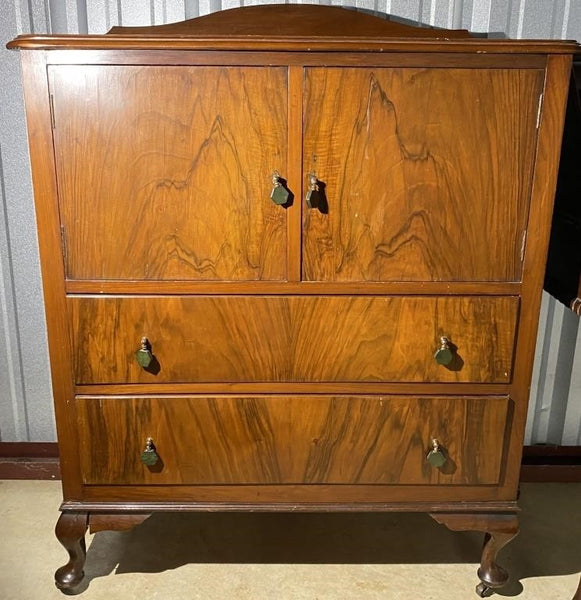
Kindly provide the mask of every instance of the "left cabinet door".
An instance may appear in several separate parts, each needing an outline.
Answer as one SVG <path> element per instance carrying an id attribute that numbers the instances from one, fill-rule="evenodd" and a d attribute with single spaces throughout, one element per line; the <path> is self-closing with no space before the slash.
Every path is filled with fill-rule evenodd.
<path id="1" fill-rule="evenodd" d="M 60 213 L 65 243 L 65 266 L 68 279 L 125 280 L 205 280 L 209 281 L 286 280 L 287 210 L 271 201 L 272 173 L 277 170 L 284 179 L 287 166 L 287 68 L 281 67 L 57 65 L 49 68 Z"/>

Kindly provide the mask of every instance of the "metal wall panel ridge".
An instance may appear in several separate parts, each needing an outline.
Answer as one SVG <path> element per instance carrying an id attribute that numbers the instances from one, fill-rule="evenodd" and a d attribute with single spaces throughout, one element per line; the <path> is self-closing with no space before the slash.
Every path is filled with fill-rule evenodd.
<path id="1" fill-rule="evenodd" d="M 71 0 L 1 0 L 0 5 L 0 77 L 3 84 L 0 91 L 0 441 L 53 441 L 55 436 L 44 314 L 28 157 L 18 54 L 3 49 L 5 42 L 21 33 L 103 33 L 115 25 L 149 25 L 177 21 L 243 5 L 267 3 L 254 0 Z M 464 28 L 494 36 L 581 39 L 581 1 L 570 0 L 308 0 L 312 3 L 350 6 L 380 15 L 391 14 L 403 21 L 449 28 Z M 545 294 L 543 300 L 526 437 L 526 443 L 581 444 L 581 331 L 577 317 Z"/>

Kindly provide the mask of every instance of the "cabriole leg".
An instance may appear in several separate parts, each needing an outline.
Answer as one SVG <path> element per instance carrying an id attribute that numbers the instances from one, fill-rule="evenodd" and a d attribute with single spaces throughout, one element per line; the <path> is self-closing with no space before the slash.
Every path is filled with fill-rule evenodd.
<path id="1" fill-rule="evenodd" d="M 496 559 L 499 551 L 515 536 L 517 532 L 512 533 L 494 532 L 487 532 L 485 536 L 481 560 L 481 564 L 477 574 L 483 585 L 492 589 L 502 587 L 508 580 L 508 575 L 506 571 L 496 563 Z"/>
<path id="2" fill-rule="evenodd" d="M 496 589 L 505 585 L 508 580 L 508 573 L 496 563 L 498 552 L 517 535 L 519 530 L 517 514 L 489 514 L 435 513 L 431 515 L 437 522 L 445 525 L 453 531 L 465 531 L 472 530 L 485 532 L 485 536 L 478 576 L 481 582 L 476 586 L 476 593 L 481 597 L 487 597 Z"/>
<path id="3" fill-rule="evenodd" d="M 56 524 L 55 533 L 57 538 L 67 551 L 69 555 L 69 560 L 67 564 L 59 568 L 55 574 L 55 583 L 58 588 L 64 591 L 72 590 L 80 584 L 84 576 L 83 568 L 85 563 L 86 553 L 85 534 L 88 524 L 88 513 L 84 512 L 63 512 Z"/>

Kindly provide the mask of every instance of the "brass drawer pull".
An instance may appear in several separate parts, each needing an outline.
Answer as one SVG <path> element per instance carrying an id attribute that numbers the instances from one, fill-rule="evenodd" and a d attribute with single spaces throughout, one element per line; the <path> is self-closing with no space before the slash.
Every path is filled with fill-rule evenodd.
<path id="1" fill-rule="evenodd" d="M 433 468 L 441 468 L 446 462 L 446 457 L 444 453 L 440 448 L 438 440 L 434 438 L 432 441 L 432 450 L 430 450 L 426 458 Z"/>
<path id="2" fill-rule="evenodd" d="M 270 197 L 273 202 L 278 205 L 286 205 L 289 201 L 290 193 L 285 184 L 285 180 L 281 178 L 279 172 L 275 170 L 272 175 L 272 180 L 273 188 Z"/>
<path id="3" fill-rule="evenodd" d="M 151 347 L 149 342 L 147 338 L 143 337 L 141 340 L 141 346 L 139 350 L 135 353 L 136 359 L 138 363 L 143 369 L 147 369 L 151 364 L 153 360 L 153 355 L 151 351 Z"/>
<path id="4" fill-rule="evenodd" d="M 454 358 L 454 353 L 450 341 L 447 337 L 443 336 L 440 339 L 440 347 L 435 351 L 434 357 L 437 363 L 442 365 L 447 366 L 451 364 Z"/>
<path id="5" fill-rule="evenodd" d="M 146 443 L 145 447 L 140 456 L 141 462 L 145 465 L 149 467 L 155 466 L 159 460 L 159 455 L 157 454 L 155 446 L 151 437 L 148 437 Z"/>
<path id="6" fill-rule="evenodd" d="M 309 174 L 309 188 L 305 198 L 306 204 L 309 209 L 318 208 L 320 203 L 320 190 L 316 174 L 314 172 Z"/>

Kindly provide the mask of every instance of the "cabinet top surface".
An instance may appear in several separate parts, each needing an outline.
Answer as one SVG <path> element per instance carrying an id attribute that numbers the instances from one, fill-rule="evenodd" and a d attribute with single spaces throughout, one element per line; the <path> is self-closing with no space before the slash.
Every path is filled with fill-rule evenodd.
<path id="1" fill-rule="evenodd" d="M 34 49 L 124 49 L 241 50 L 354 51 L 486 52 L 495 53 L 573 53 L 580 49 L 575 41 L 489 39 L 473 36 L 465 30 L 449 30 L 412 26 L 340 7 L 303 5 L 259 5 L 221 11 L 186 21 L 164 25 L 140 27 L 114 27 L 106 35 L 22 35 L 7 44 L 7 48 Z"/>

